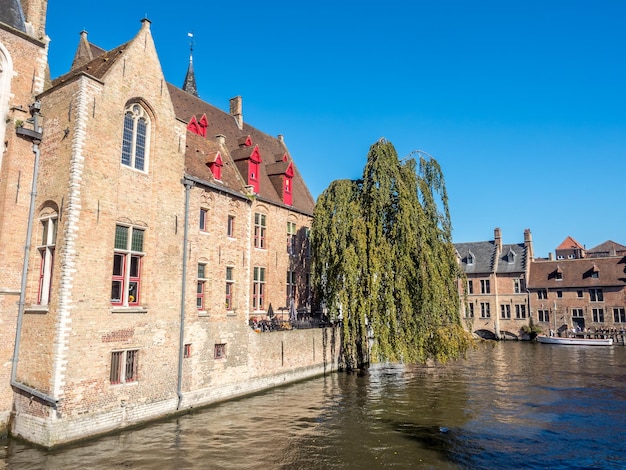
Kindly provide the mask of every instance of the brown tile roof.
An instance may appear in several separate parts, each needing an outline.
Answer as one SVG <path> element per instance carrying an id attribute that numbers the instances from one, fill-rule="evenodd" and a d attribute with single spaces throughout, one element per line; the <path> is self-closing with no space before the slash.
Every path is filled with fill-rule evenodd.
<path id="1" fill-rule="evenodd" d="M 270 180 L 267 167 L 275 163 L 276 154 L 288 154 L 289 161 L 292 161 L 284 144 L 278 138 L 270 136 L 245 123 L 242 130 L 239 129 L 233 116 L 211 105 L 171 84 L 167 84 L 177 117 L 184 122 L 189 122 L 193 116 L 201 117 L 204 113 L 208 119 L 207 140 L 213 141 L 215 135 L 225 135 L 225 150 L 222 154 L 224 165 L 223 172 L 230 164 L 235 168 L 233 157 L 240 158 L 242 154 L 251 153 L 254 146 L 258 146 L 262 160 L 260 168 L 260 198 L 277 205 L 284 205 L 281 197 Z M 296 166 L 293 164 L 294 176 L 292 180 L 293 208 L 301 212 L 312 215 L 315 202 Z M 200 166 L 192 162 L 188 166 L 189 171 L 197 171 L 201 174 L 193 173 L 189 176 L 203 177 L 207 175 L 206 171 L 202 171 Z M 240 150 L 240 143 L 244 142 L 247 136 L 251 138 L 252 146 Z M 195 150 L 188 146 L 187 155 L 193 154 Z M 197 145 L 199 141 L 193 138 L 189 145 Z M 230 179 L 228 184 L 235 186 L 234 180 Z M 246 181 L 247 175 L 243 174 L 241 180 Z"/>
<path id="2" fill-rule="evenodd" d="M 614 257 L 610 258 L 576 259 L 568 260 L 546 261 L 542 260 L 531 262 L 528 286 L 529 289 L 550 288 L 604 287 L 615 286 L 621 287 L 626 286 L 626 257 Z M 600 274 L 597 278 L 592 277 L 591 273 L 595 270 Z M 562 280 L 557 279 L 556 272 L 562 272 Z"/>
<path id="3" fill-rule="evenodd" d="M 569 236 L 555 249 L 560 250 L 564 250 L 577 248 L 579 249 L 583 249 L 585 248 L 574 239 L 570 236 Z"/>
<path id="4" fill-rule="evenodd" d="M 591 249 L 587 250 L 587 257 L 612 256 L 623 256 L 626 252 L 626 246 L 617 243 L 610 240 L 608 240 Z"/>
<path id="5" fill-rule="evenodd" d="M 103 79 L 105 75 L 112 66 L 122 55 L 129 43 L 126 43 L 112 50 L 105 52 L 87 63 L 81 66 L 71 70 L 67 73 L 53 80 L 52 85 L 53 87 L 62 83 L 69 81 L 78 75 L 84 73 L 99 79 Z"/>

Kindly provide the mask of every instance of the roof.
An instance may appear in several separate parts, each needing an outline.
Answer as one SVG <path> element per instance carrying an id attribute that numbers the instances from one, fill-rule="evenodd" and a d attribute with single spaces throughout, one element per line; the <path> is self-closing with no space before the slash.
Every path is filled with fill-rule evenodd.
<path id="1" fill-rule="evenodd" d="M 0 22 L 20 31 L 26 33 L 26 29 L 23 11 L 19 0 L 0 0 Z"/>
<path id="2" fill-rule="evenodd" d="M 555 249 L 557 250 L 578 249 L 583 249 L 585 248 L 574 239 L 570 236 L 569 236 Z"/>
<path id="3" fill-rule="evenodd" d="M 612 287 L 617 286 L 622 287 L 626 285 L 626 257 L 612 257 L 608 258 L 578 259 L 549 261 L 536 261 L 531 263 L 528 284 L 528 289 L 553 288 L 602 287 Z M 597 278 L 590 275 L 595 271 L 599 272 Z M 562 279 L 553 274 L 560 271 Z"/>
<path id="4" fill-rule="evenodd" d="M 72 69 L 67 73 L 53 80 L 52 85 L 53 87 L 59 84 L 69 81 L 76 76 L 85 73 L 98 79 L 103 79 L 108 71 L 122 55 L 125 50 L 130 43 L 126 43 L 112 50 L 104 52 L 97 57 L 81 66 Z"/>
<path id="5" fill-rule="evenodd" d="M 503 244 L 501 251 L 496 259 L 497 252 L 495 241 L 483 241 L 481 242 L 455 243 L 454 245 L 460 258 L 463 271 L 467 274 L 488 274 L 494 272 L 494 266 L 496 274 L 515 273 L 521 273 L 525 272 L 526 262 L 526 249 L 523 244 Z M 473 262 L 468 264 L 470 253 Z"/>
<path id="6" fill-rule="evenodd" d="M 259 197 L 268 202 L 279 205 L 284 205 L 281 195 L 277 192 L 268 175 L 268 165 L 275 164 L 275 155 L 287 153 L 289 160 L 292 164 L 294 175 L 292 181 L 292 207 L 301 212 L 312 215 L 315 202 L 283 142 L 280 138 L 270 136 L 245 123 L 240 131 L 233 116 L 203 101 L 199 98 L 171 84 L 167 84 L 177 117 L 184 122 L 189 122 L 193 116 L 199 117 L 206 114 L 208 124 L 207 133 L 208 139 L 203 139 L 211 141 L 213 136 L 220 135 L 225 136 L 225 150 L 222 154 L 224 164 L 222 177 L 224 184 L 234 189 L 237 185 L 234 177 L 226 175 L 226 170 L 231 167 L 236 168 L 231 154 L 245 153 L 240 150 L 240 142 L 244 142 L 249 135 L 252 143 L 248 153 L 257 145 L 261 156 Z M 196 162 L 188 162 L 187 168 L 191 176 L 207 179 L 207 172 Z M 187 156 L 197 153 L 194 146 L 199 145 L 203 149 L 204 144 L 195 137 L 188 142 Z M 243 175 L 239 175 L 240 180 L 244 182 Z"/>
<path id="7" fill-rule="evenodd" d="M 610 240 L 608 240 L 593 248 L 586 251 L 587 257 L 597 257 L 618 256 L 622 256 L 626 255 L 626 246 L 617 243 Z"/>

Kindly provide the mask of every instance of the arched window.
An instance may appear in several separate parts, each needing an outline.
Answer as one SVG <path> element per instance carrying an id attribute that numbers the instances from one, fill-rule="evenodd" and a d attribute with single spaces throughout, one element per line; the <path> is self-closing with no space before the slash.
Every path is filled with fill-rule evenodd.
<path id="1" fill-rule="evenodd" d="M 149 146 L 150 128 L 150 120 L 148 114 L 140 104 L 136 103 L 132 103 L 125 109 L 124 119 L 122 149 L 121 164 L 146 172 Z"/>
<path id="2" fill-rule="evenodd" d="M 40 229 L 37 248 L 40 254 L 39 275 L 37 304 L 42 305 L 48 305 L 50 299 L 51 287 L 53 272 L 53 265 L 56 241 L 57 225 L 57 214 L 54 212 L 48 212 L 40 216 Z"/>

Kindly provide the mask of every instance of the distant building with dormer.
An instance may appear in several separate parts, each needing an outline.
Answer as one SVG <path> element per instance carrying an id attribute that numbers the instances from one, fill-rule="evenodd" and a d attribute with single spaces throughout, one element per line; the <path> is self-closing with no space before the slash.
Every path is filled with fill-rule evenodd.
<path id="1" fill-rule="evenodd" d="M 488 338 L 518 337 L 522 336 L 521 327 L 529 322 L 529 308 L 526 288 L 529 264 L 533 254 L 531 230 L 524 230 L 524 242 L 513 244 L 502 244 L 501 229 L 495 228 L 493 241 L 486 241 L 454 244 L 459 262 L 465 277 L 464 282 L 460 287 L 462 309 L 461 316 L 467 330 L 480 336 Z"/>

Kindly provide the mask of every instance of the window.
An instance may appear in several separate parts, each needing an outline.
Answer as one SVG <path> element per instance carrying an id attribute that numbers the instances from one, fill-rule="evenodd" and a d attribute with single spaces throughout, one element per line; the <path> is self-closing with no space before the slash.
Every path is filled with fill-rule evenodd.
<path id="1" fill-rule="evenodd" d="M 54 254 L 56 241 L 57 223 L 57 217 L 55 215 L 40 219 L 40 234 L 38 250 L 40 254 L 40 262 L 38 291 L 37 304 L 42 305 L 47 305 L 50 299 L 51 286 L 52 280 Z"/>
<path id="2" fill-rule="evenodd" d="M 208 210 L 204 208 L 200 208 L 199 221 L 199 227 L 200 231 L 205 232 L 209 231 L 208 230 Z"/>
<path id="3" fill-rule="evenodd" d="M 206 310 L 205 305 L 205 294 L 207 279 L 207 265 L 204 263 L 198 263 L 197 286 L 197 296 L 196 301 L 197 305 L 197 309 L 201 311 Z"/>
<path id="4" fill-rule="evenodd" d="M 577 292 L 577 296 L 578 298 L 582 298 L 583 296 L 583 292 L 582 290 L 578 290 Z"/>
<path id="5" fill-rule="evenodd" d="M 227 236 L 230 238 L 234 238 L 235 228 L 234 224 L 235 222 L 235 216 L 233 215 L 228 215 L 227 226 Z"/>
<path id="6" fill-rule="evenodd" d="M 515 307 L 515 315 L 516 319 L 526 319 L 526 305 L 522 304 L 516 304 Z"/>
<path id="7" fill-rule="evenodd" d="M 549 311 L 547 310 L 539 310 L 537 311 L 538 315 L 538 321 L 543 322 L 549 322 Z"/>
<path id="8" fill-rule="evenodd" d="M 232 267 L 226 267 L 226 285 L 225 300 L 225 304 L 226 310 L 230 311 L 233 310 L 233 302 L 234 280 L 233 274 L 234 268 Z"/>
<path id="9" fill-rule="evenodd" d="M 516 278 L 516 279 L 512 280 L 514 281 L 514 293 L 521 293 L 521 280 Z"/>
<path id="10" fill-rule="evenodd" d="M 296 255 L 296 222 L 287 222 L 287 252 L 291 255 Z"/>
<path id="11" fill-rule="evenodd" d="M 471 252 L 467 254 L 466 260 L 466 264 L 469 265 L 473 265 L 474 261 L 474 257 L 472 253 Z"/>
<path id="12" fill-rule="evenodd" d="M 543 300 L 547 299 L 547 290 L 545 289 L 539 289 L 537 292 L 538 299 L 543 299 Z"/>
<path id="13" fill-rule="evenodd" d="M 111 360 L 110 383 L 113 384 L 132 383 L 137 381 L 138 361 L 138 349 L 133 350 L 115 351 L 111 353 Z"/>
<path id="14" fill-rule="evenodd" d="M 183 357 L 186 358 L 190 358 L 191 356 L 191 344 L 184 344 Z"/>
<path id="15" fill-rule="evenodd" d="M 141 267 L 142 259 L 144 255 L 143 250 L 144 230 L 136 227 L 117 225 L 115 234 L 111 297 L 111 301 L 113 305 L 124 306 L 131 306 L 138 305 L 140 300 L 141 274 Z"/>
<path id="16" fill-rule="evenodd" d="M 556 271 L 555 274 L 555 279 L 559 281 L 562 281 L 563 279 L 563 273 L 559 271 Z"/>
<path id="17" fill-rule="evenodd" d="M 602 289 L 592 288 L 593 289 L 589 289 L 590 297 L 590 301 L 593 302 L 602 302 L 603 300 L 603 293 Z"/>
<path id="18" fill-rule="evenodd" d="M 472 294 L 474 293 L 473 286 L 473 280 L 468 280 L 468 294 Z"/>
<path id="19" fill-rule="evenodd" d="M 306 227 L 304 231 L 304 238 L 305 236 L 304 247 L 305 257 L 310 259 L 311 253 L 310 232 L 310 228 Z"/>
<path id="20" fill-rule="evenodd" d="M 145 171 L 148 154 L 149 133 L 150 129 L 148 116 L 144 109 L 137 103 L 134 103 L 125 109 L 123 132 L 122 149 L 121 163 L 141 171 Z"/>
<path id="21" fill-rule="evenodd" d="M 562 298 L 563 296 L 563 291 L 559 290 L 557 290 L 556 293 L 557 294 L 557 298 Z"/>
<path id="22" fill-rule="evenodd" d="M 226 357 L 226 344 L 224 343 L 214 344 L 214 359 L 222 359 Z"/>
<path id="23" fill-rule="evenodd" d="M 480 304 L 481 308 L 481 318 L 490 318 L 490 304 L 488 303 L 482 303 Z"/>
<path id="24" fill-rule="evenodd" d="M 253 290 L 253 310 L 264 310 L 264 301 L 265 279 L 265 268 L 261 267 L 254 267 Z"/>
<path id="25" fill-rule="evenodd" d="M 254 248 L 266 249 L 266 215 L 259 213 L 255 213 L 254 239 Z"/>
<path id="26" fill-rule="evenodd" d="M 295 298 L 296 290 L 296 271 L 287 271 L 286 282 L 286 297 L 287 301 L 286 305 L 289 305 L 291 300 Z"/>
<path id="27" fill-rule="evenodd" d="M 511 314 L 510 305 L 508 304 L 501 304 L 501 318 L 504 319 L 509 319 L 511 318 Z"/>
<path id="28" fill-rule="evenodd" d="M 582 318 L 584 317 L 582 308 L 573 308 L 572 311 L 572 317 L 575 318 Z"/>
<path id="29" fill-rule="evenodd" d="M 604 312 L 603 308 L 593 308 L 592 311 L 593 322 L 603 323 L 604 321 Z"/>
<path id="30" fill-rule="evenodd" d="M 469 308 L 467 308 L 465 313 L 467 318 L 474 318 L 474 305 L 471 303 L 470 303 L 466 306 Z"/>
<path id="31" fill-rule="evenodd" d="M 617 323 L 626 323 L 626 309 L 624 308 L 614 308 L 613 310 L 614 318 L 614 322 Z"/>
<path id="32" fill-rule="evenodd" d="M 490 281 L 488 280 L 482 280 L 480 281 L 481 285 L 481 294 L 486 294 L 490 293 Z"/>

